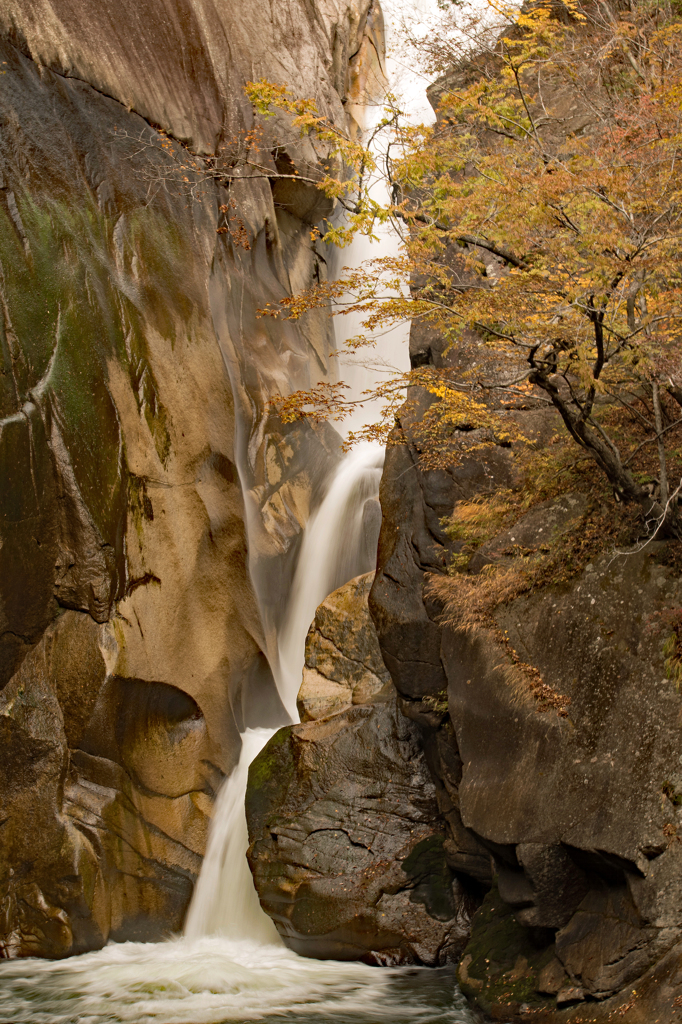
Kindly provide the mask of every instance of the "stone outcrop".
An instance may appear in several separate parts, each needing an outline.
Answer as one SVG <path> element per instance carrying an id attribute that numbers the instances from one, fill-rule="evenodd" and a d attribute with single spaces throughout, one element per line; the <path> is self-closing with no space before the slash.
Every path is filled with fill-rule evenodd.
<path id="1" fill-rule="evenodd" d="M 375 629 L 368 610 L 368 597 L 374 578 L 373 572 L 355 578 L 329 595 L 318 608 L 306 639 L 303 678 L 297 699 L 297 706 L 302 723 L 338 713 L 356 704 L 366 704 L 390 682 L 390 676 L 383 662 Z"/>
<path id="2" fill-rule="evenodd" d="M 0 946 L 6 955 L 61 956 L 117 938 L 154 938 L 180 926 L 202 857 L 215 791 L 238 757 L 241 727 L 286 721 L 268 663 L 273 631 L 303 523 L 325 472 L 338 456 L 338 438 L 331 429 L 280 425 L 268 409 L 270 395 L 324 377 L 333 340 L 325 317 L 314 313 L 295 326 L 257 317 L 260 308 L 320 278 L 325 264 L 310 242 L 310 222 L 324 212 L 314 185 L 283 193 L 266 139 L 261 157 L 273 175 L 225 184 L 202 174 L 202 155 L 224 154 L 253 122 L 242 87 L 254 74 L 292 84 L 340 124 L 377 60 L 381 17 L 368 1 L 216 4 L 209 0 L 146 0 L 144 4 L 58 0 L 28 4 L 0 0 L 0 23 L 0 685 L 2 849 L 0 853 Z M 319 175 L 325 154 L 292 139 L 278 156 Z M 256 593 L 247 569 L 247 556 L 255 568 Z"/>
<path id="3" fill-rule="evenodd" d="M 670 658 L 670 638 L 682 600 L 674 546 L 652 543 L 621 554 L 606 550 L 566 583 L 549 585 L 498 607 L 491 626 L 441 626 L 441 606 L 425 582 L 442 575 L 453 546 L 439 523 L 460 499 L 515 484 L 513 460 L 501 449 L 493 459 L 471 459 L 449 472 L 422 472 L 410 434 L 420 411 L 407 407 L 398 427 L 407 443 L 388 449 L 381 493 L 383 518 L 378 570 L 369 601 L 382 651 L 406 714 L 419 724 L 446 829 L 445 852 L 452 869 L 488 888 L 488 895 L 473 919 L 471 939 L 460 964 L 460 982 L 466 994 L 504 1021 L 533 1009 L 533 1020 L 672 1020 L 681 991 L 682 903 L 680 896 L 680 699 Z M 501 534 L 480 547 L 470 571 L 478 571 L 493 558 L 507 566 L 530 550 L 539 551 L 581 516 L 581 495 L 568 496 L 527 513 L 509 535 Z M 439 364 L 438 340 L 413 330 L 413 360 Z M 530 411 L 523 414 L 542 437 L 542 414 Z"/>
<path id="4" fill-rule="evenodd" d="M 250 767 L 247 806 L 250 843 L 248 855 L 260 901 L 289 947 L 301 954 L 318 958 L 359 959 L 372 964 L 441 964 L 457 960 L 468 936 L 470 916 L 477 904 L 476 895 L 458 882 L 446 859 L 444 825 L 437 806 L 435 789 L 422 751 L 418 729 L 398 710 L 395 691 L 390 683 L 368 703 L 361 703 L 321 719 L 280 729 Z"/>

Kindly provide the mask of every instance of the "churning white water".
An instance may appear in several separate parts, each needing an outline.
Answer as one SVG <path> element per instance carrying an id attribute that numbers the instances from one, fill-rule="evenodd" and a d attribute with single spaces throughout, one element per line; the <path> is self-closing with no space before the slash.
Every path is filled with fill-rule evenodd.
<path id="1" fill-rule="evenodd" d="M 404 969 L 372 968 L 362 964 L 305 960 L 281 946 L 261 946 L 252 942 L 213 937 L 189 941 L 184 938 L 156 944 L 128 943 L 110 945 L 99 951 L 61 961 L 21 960 L 0 963 L 0 1024 L 229 1024 L 276 1020 L 297 1024 L 472 1024 L 472 1018 L 456 988 L 452 969 Z"/>

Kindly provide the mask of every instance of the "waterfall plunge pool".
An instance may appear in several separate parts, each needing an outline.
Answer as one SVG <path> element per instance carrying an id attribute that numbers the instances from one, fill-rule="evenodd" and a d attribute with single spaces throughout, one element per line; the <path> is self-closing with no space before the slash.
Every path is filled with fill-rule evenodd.
<path id="1" fill-rule="evenodd" d="M 161 943 L 112 943 L 102 950 L 59 961 L 25 959 L 0 963 L 0 1024 L 209 1024 L 280 1021 L 291 1024 L 471 1024 L 474 1019 L 456 985 L 454 968 L 387 968 L 348 962 L 306 960 L 280 945 L 262 945 L 249 941 L 212 936 L 195 939 L 180 938 Z"/>

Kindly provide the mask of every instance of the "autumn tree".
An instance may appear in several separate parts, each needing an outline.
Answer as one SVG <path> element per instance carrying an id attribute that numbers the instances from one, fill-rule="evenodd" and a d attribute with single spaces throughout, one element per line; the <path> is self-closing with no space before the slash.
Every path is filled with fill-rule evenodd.
<path id="1" fill-rule="evenodd" d="M 680 190 L 677 182 L 682 121 L 682 19 L 669 3 L 591 4 L 538 0 L 519 9 L 494 5 L 494 20 L 452 4 L 443 32 L 420 43 L 433 71 L 442 71 L 438 122 L 432 126 L 409 126 L 392 103 L 377 130 L 389 134 L 380 163 L 371 148 L 334 141 L 347 172 L 319 184 L 351 208 L 343 227 L 327 225 L 327 241 L 342 245 L 353 231 L 371 232 L 375 223 L 391 219 L 403 236 L 401 257 L 372 260 L 303 296 L 294 296 L 266 314 L 298 318 L 313 305 L 333 301 L 338 316 L 352 309 L 363 313 L 366 334 L 349 340 L 351 348 L 370 343 L 376 331 L 406 319 L 432 325 L 456 348 L 474 334 L 484 352 L 476 367 L 437 370 L 425 366 L 379 386 L 388 411 L 383 423 L 370 426 L 364 436 L 385 436 L 405 385 L 419 385 L 436 395 L 428 426 L 431 464 L 445 464 L 475 446 L 524 440 L 509 405 L 542 402 L 556 410 L 568 438 L 600 468 L 620 500 L 641 506 L 650 534 L 679 534 L 678 499 L 682 485 L 679 445 L 682 407 L 682 368 L 680 362 Z M 278 407 L 285 418 L 307 415 L 343 416 L 348 404 L 342 384 L 282 397 Z M 285 107 L 299 131 L 316 133 L 315 112 L 258 82 L 251 87 L 252 100 L 264 110 Z M 380 207 L 372 197 L 367 182 L 377 172 L 387 175 L 392 202 Z"/>

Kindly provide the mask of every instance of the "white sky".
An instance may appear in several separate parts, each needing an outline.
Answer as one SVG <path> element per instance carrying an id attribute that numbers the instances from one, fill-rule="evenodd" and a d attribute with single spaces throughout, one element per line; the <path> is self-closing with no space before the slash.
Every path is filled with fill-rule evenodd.
<path id="1" fill-rule="evenodd" d="M 398 38 L 398 29 L 403 18 L 408 20 L 415 34 L 426 34 L 440 13 L 435 0 L 380 0 L 385 20 L 387 52 L 387 67 L 392 89 L 403 101 L 410 120 L 417 122 L 430 122 L 436 119 L 427 99 L 425 89 L 434 78 L 420 73 L 414 66 L 414 57 L 401 51 Z"/>

